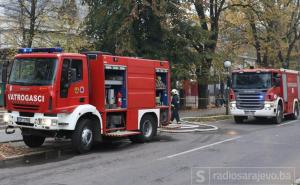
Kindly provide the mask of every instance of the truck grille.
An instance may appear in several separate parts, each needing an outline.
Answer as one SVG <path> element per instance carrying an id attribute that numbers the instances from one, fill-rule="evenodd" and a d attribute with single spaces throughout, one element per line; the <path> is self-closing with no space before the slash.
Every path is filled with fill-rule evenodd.
<path id="1" fill-rule="evenodd" d="M 19 115 L 22 117 L 34 117 L 34 113 L 32 112 L 19 112 Z"/>
<path id="2" fill-rule="evenodd" d="M 18 122 L 16 122 L 17 125 L 26 126 L 34 126 L 34 124 L 32 123 Z"/>
<path id="3" fill-rule="evenodd" d="M 15 104 L 14 102 L 13 107 L 14 105 L 14 109 L 23 110 L 30 110 L 34 111 L 35 110 L 39 110 L 39 106 L 38 105 L 34 105 L 22 104 Z"/>
<path id="4" fill-rule="evenodd" d="M 263 109 L 264 105 L 264 93 L 259 92 L 255 93 L 249 93 L 241 92 L 237 92 L 236 94 L 237 108 L 241 109 L 252 110 L 258 110 Z"/>

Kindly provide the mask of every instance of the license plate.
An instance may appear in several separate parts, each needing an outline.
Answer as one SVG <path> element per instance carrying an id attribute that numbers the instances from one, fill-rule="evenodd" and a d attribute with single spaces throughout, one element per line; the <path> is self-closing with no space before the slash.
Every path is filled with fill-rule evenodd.
<path id="1" fill-rule="evenodd" d="M 18 117 L 17 118 L 17 122 L 30 123 L 30 118 Z"/>
<path id="2" fill-rule="evenodd" d="M 245 115 L 252 116 L 254 115 L 255 111 L 244 111 L 245 113 Z"/>

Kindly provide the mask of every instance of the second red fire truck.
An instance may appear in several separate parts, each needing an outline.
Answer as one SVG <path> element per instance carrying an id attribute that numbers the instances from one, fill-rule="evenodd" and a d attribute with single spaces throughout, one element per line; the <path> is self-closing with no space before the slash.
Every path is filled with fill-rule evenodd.
<path id="1" fill-rule="evenodd" d="M 72 139 L 73 148 L 80 153 L 89 151 L 94 141 L 100 141 L 105 137 L 129 137 L 132 142 L 143 142 L 151 140 L 157 133 L 157 129 L 163 124 L 168 124 L 170 115 L 170 71 L 169 62 L 126 57 L 114 56 L 100 52 L 87 52 L 80 54 L 64 53 L 61 48 L 26 48 L 20 49 L 14 60 L 6 89 L 6 108 L 8 112 L 4 117 L 10 128 L 17 127 L 21 128 L 24 142 L 30 147 L 38 147 L 42 145 L 46 137 L 64 137 Z"/>
<path id="2" fill-rule="evenodd" d="M 236 70 L 232 72 L 232 86 L 229 97 L 230 102 L 229 104 L 231 113 L 234 117 L 235 122 L 240 123 L 242 122 L 250 116 L 268 118 L 272 118 L 274 123 L 281 123 L 284 117 L 289 117 L 293 119 L 297 119 L 299 112 L 300 86 L 300 77 L 298 71 L 282 69 L 244 69 L 240 70 Z"/>

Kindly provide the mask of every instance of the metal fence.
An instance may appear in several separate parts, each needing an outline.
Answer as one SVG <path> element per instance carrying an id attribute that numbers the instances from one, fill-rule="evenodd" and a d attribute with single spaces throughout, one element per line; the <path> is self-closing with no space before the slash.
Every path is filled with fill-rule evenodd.
<path id="1" fill-rule="evenodd" d="M 183 98 L 181 96 L 180 101 L 180 109 L 197 109 L 198 107 L 198 100 L 199 100 L 198 96 L 187 96 Z M 222 98 L 224 97 L 214 96 L 209 96 L 209 98 L 201 98 L 205 100 L 206 100 L 207 107 L 210 108 L 216 108 L 225 106 L 226 99 Z"/>

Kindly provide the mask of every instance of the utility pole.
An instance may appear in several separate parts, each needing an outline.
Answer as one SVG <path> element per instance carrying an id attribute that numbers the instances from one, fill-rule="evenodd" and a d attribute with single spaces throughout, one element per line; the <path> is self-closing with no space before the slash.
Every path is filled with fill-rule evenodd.
<path id="1" fill-rule="evenodd" d="M 226 96 L 226 115 L 229 115 L 229 98 L 230 82 L 230 72 L 231 62 L 229 60 L 225 60 L 224 62 L 224 66 L 226 73 L 227 76 L 226 81 L 227 82 L 226 93 L 225 92 Z"/>

